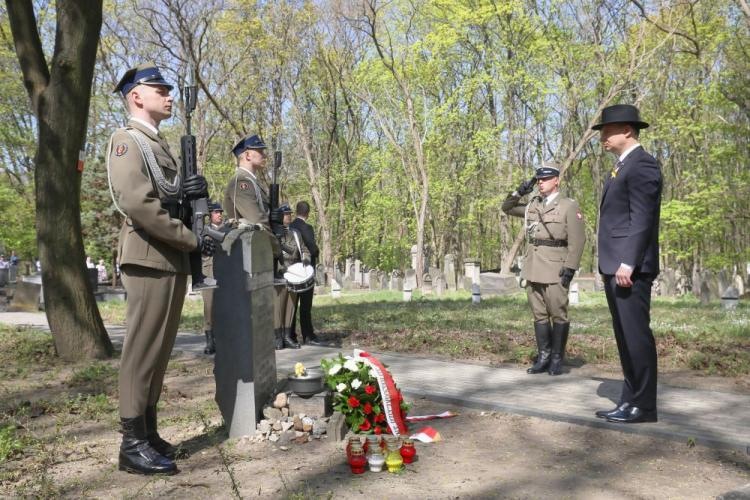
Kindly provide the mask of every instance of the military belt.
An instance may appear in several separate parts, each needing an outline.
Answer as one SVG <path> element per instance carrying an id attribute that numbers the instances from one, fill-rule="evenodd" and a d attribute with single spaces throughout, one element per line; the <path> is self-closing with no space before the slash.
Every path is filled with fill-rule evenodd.
<path id="1" fill-rule="evenodd" d="M 557 240 L 539 239 L 531 238 L 530 243 L 535 246 L 563 247 L 569 246 L 567 240 Z"/>

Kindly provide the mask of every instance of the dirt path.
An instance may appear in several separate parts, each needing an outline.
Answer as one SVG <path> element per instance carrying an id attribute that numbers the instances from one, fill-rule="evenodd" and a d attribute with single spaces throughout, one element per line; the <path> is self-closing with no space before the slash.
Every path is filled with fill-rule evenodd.
<path id="1" fill-rule="evenodd" d="M 164 400 L 162 436 L 183 446 L 190 454 L 177 462 L 182 473 L 171 477 L 146 478 L 117 471 L 116 399 L 110 396 L 101 411 L 68 408 L 67 413 L 49 409 L 37 417 L 18 418 L 38 441 L 33 450 L 1 465 L 0 496 L 15 496 L 125 498 L 157 497 L 180 498 L 522 498 L 710 498 L 750 483 L 750 456 L 734 452 L 725 452 L 664 440 L 525 417 L 460 409 L 459 417 L 432 423 L 443 435 L 443 442 L 417 445 L 419 460 L 400 474 L 375 473 L 353 476 L 347 468 L 341 444 L 325 439 L 292 445 L 285 451 L 267 442 L 225 441 L 213 399 L 213 384 L 210 359 L 174 359 L 168 373 Z M 447 408 L 426 400 L 416 400 L 411 414 L 433 413 Z M 70 389 L 47 380 L 45 398 Z M 40 413 L 33 398 L 26 414 Z"/>

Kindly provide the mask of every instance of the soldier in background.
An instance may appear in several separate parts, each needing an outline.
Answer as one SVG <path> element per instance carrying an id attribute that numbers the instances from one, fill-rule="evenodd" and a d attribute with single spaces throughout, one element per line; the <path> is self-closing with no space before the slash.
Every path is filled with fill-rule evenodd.
<path id="1" fill-rule="evenodd" d="M 522 183 L 517 190 L 508 195 L 502 206 L 502 211 L 511 216 L 524 217 L 528 243 L 521 276 L 526 282 L 527 297 L 534 319 L 534 326 L 538 355 L 535 364 L 526 370 L 528 374 L 535 374 L 546 371 L 551 375 L 560 375 L 569 331 L 568 306 L 568 288 L 579 266 L 585 242 L 585 226 L 580 208 L 575 200 L 561 196 L 559 192 L 559 168 L 556 164 L 544 163 L 535 173 L 533 178 Z M 527 203 L 521 202 L 521 198 L 532 192 L 535 183 L 539 184 L 539 194 L 531 198 Z"/>
<path id="2" fill-rule="evenodd" d="M 215 353 L 215 341 L 213 331 L 213 303 L 214 289 L 205 289 L 201 291 L 204 305 L 204 333 L 206 340 L 206 346 L 204 349 L 204 354 L 210 355 Z M 223 224 L 223 210 L 221 206 L 218 202 L 209 203 L 210 224 L 213 229 L 219 230 Z M 205 277 L 213 278 L 213 256 L 203 256 L 202 261 L 202 271 Z"/>
<path id="3" fill-rule="evenodd" d="M 283 228 L 278 236 L 282 252 L 282 256 L 279 260 L 276 272 L 275 283 L 276 298 L 274 308 L 274 322 L 275 346 L 278 351 L 286 347 L 296 349 L 300 349 L 300 344 L 291 337 L 291 328 L 296 309 L 297 293 L 289 290 L 283 277 L 285 271 L 293 264 L 301 262 L 310 265 L 310 254 L 300 233 L 296 230 L 289 227 L 292 211 L 290 206 L 285 203 L 279 207 L 279 211 L 283 216 Z"/>

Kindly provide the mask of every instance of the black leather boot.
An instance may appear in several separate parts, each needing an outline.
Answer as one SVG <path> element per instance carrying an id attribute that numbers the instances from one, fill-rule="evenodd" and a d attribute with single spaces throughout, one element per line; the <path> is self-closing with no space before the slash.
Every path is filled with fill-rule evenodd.
<path id="1" fill-rule="evenodd" d="M 210 355 L 215 353 L 215 344 L 214 335 L 212 330 L 206 330 L 204 332 L 206 339 L 206 346 L 204 349 L 204 354 Z"/>
<path id="2" fill-rule="evenodd" d="M 156 451 L 165 457 L 174 460 L 178 450 L 171 444 L 160 437 L 157 431 L 157 413 L 156 406 L 151 406 L 146 408 L 145 419 L 146 436 L 149 443 Z"/>
<path id="3" fill-rule="evenodd" d="M 550 341 L 551 327 L 549 322 L 535 322 L 534 327 L 538 353 L 537 359 L 533 366 L 527 369 L 527 374 L 537 374 L 546 371 L 550 362 Z"/>
<path id="4" fill-rule="evenodd" d="M 291 329 L 285 328 L 283 331 L 283 346 L 294 349 L 300 349 L 300 344 L 295 341 L 291 336 Z"/>
<path id="5" fill-rule="evenodd" d="M 569 323 L 554 323 L 552 330 L 552 351 L 551 360 L 548 371 L 549 375 L 561 375 L 566 344 L 569 332 Z"/>
<path id="6" fill-rule="evenodd" d="M 175 463 L 162 455 L 153 448 L 147 440 L 144 415 L 132 418 L 121 418 L 121 423 L 123 438 L 119 454 L 119 469 L 126 472 L 146 475 L 161 474 L 171 475 L 178 472 Z"/>
<path id="7" fill-rule="evenodd" d="M 284 349 L 284 346 L 283 333 L 281 329 L 276 329 L 274 330 L 275 338 L 275 350 L 280 350 Z"/>

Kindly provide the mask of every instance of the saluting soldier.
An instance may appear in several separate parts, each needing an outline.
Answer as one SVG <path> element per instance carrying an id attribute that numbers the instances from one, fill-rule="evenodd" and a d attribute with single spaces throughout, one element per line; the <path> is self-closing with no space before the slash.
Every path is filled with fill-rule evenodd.
<path id="1" fill-rule="evenodd" d="M 296 310 L 297 293 L 289 290 L 284 279 L 284 274 L 291 265 L 301 262 L 309 266 L 310 260 L 310 253 L 301 235 L 297 230 L 290 227 L 292 210 L 290 206 L 285 203 L 278 208 L 283 217 L 283 225 L 279 233 L 278 238 L 281 248 L 282 256 L 277 266 L 275 278 L 278 284 L 275 284 L 276 299 L 274 307 L 274 328 L 276 349 L 279 350 L 285 347 L 296 349 L 300 349 L 300 344 L 292 338 L 291 333 L 292 324 Z"/>
<path id="2" fill-rule="evenodd" d="M 203 299 L 204 307 L 204 333 L 206 341 L 206 345 L 204 349 L 204 354 L 210 355 L 215 353 L 215 340 L 213 332 L 213 303 L 214 289 L 205 289 L 201 291 Z M 211 227 L 216 230 L 220 230 L 223 222 L 223 210 L 221 205 L 217 202 L 211 202 L 208 207 Z M 205 277 L 213 278 L 213 256 L 208 256 L 204 255 L 202 258 L 202 271 Z"/>
<path id="3" fill-rule="evenodd" d="M 170 93 L 173 87 L 165 81 L 157 67 L 152 62 L 128 70 L 114 89 L 123 96 L 130 116 L 127 126 L 114 131 L 108 150 L 108 172 L 115 206 L 126 216 L 119 237 L 119 262 L 123 283 L 127 291 L 127 330 L 121 357 L 119 380 L 119 408 L 123 437 L 119 455 L 119 470 L 143 474 L 176 474 L 177 469 L 173 459 L 177 450 L 158 435 L 156 408 L 162 389 L 163 379 L 176 335 L 186 290 L 187 276 L 190 272 L 188 253 L 196 249 L 205 254 L 213 254 L 214 244 L 210 238 L 199 239 L 181 222 L 183 202 L 207 195 L 207 183 L 201 175 L 181 180 L 178 164 L 158 129 L 160 122 L 171 116 L 173 99 Z"/>
<path id="4" fill-rule="evenodd" d="M 501 207 L 506 214 L 524 218 L 528 241 L 528 245 L 521 276 L 526 282 L 527 297 L 533 316 L 538 355 L 535 364 L 527 369 L 527 373 L 534 374 L 546 371 L 551 375 L 560 375 L 569 331 L 568 306 L 568 287 L 579 266 L 585 242 L 585 234 L 583 217 L 579 206 L 575 200 L 561 196 L 559 190 L 559 168 L 556 164 L 544 163 L 535 173 L 533 178 L 522 183 L 517 190 L 508 196 Z M 532 192 L 534 183 L 538 183 L 539 194 L 531 198 L 527 203 L 521 202 L 522 197 Z"/>

